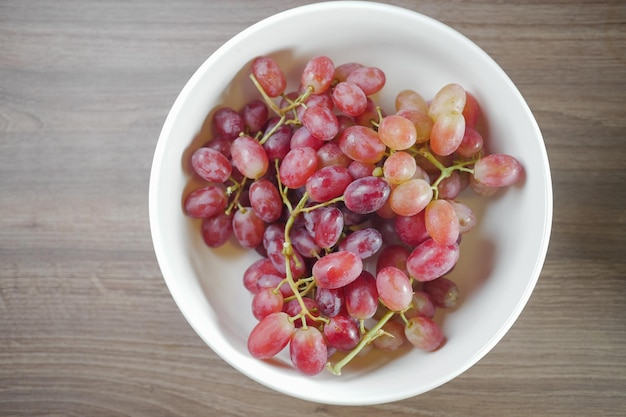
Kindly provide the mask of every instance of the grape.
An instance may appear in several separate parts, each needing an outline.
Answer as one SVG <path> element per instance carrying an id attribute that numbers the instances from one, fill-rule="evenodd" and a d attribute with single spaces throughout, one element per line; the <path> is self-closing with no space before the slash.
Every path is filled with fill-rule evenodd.
<path id="1" fill-rule="evenodd" d="M 405 109 L 397 112 L 397 116 L 403 117 L 411 121 L 415 129 L 416 136 L 415 143 L 421 144 L 427 142 L 430 138 L 434 122 L 427 113 L 422 111 L 409 109 Z"/>
<path id="2" fill-rule="evenodd" d="M 332 94 L 333 102 L 340 111 L 351 116 L 356 116 L 361 114 L 367 109 L 367 98 L 362 89 L 353 83 L 345 82 L 339 82 L 334 88 Z"/>
<path id="3" fill-rule="evenodd" d="M 406 340 L 404 332 L 404 325 L 398 321 L 392 320 L 385 323 L 382 328 L 385 333 L 381 336 L 377 337 L 373 342 L 374 346 L 385 351 L 394 351 L 400 348 Z"/>
<path id="4" fill-rule="evenodd" d="M 276 269 L 282 276 L 286 276 L 287 271 L 285 255 L 283 251 L 285 243 L 284 237 L 279 237 L 267 241 L 264 245 L 267 253 L 267 257 L 269 258 Z M 294 250 L 290 257 L 289 265 L 292 276 L 297 279 L 305 274 L 307 267 L 301 254 Z"/>
<path id="5" fill-rule="evenodd" d="M 226 182 L 230 176 L 232 171 L 232 167 L 229 160 L 223 154 L 216 150 L 205 147 L 202 147 L 194 152 L 191 159 L 192 166 L 195 172 L 202 178 L 207 181 L 222 183 Z"/>
<path id="6" fill-rule="evenodd" d="M 230 151 L 232 140 L 224 136 L 216 136 L 211 140 L 203 146 L 217 151 L 224 155 L 228 159 L 231 155 Z"/>
<path id="7" fill-rule="evenodd" d="M 387 308 L 393 311 L 401 311 L 407 308 L 411 304 L 413 292 L 411 284 L 408 277 L 401 269 L 391 266 L 381 269 L 376 276 L 376 286 L 380 298 Z"/>
<path id="8" fill-rule="evenodd" d="M 379 137 L 384 144 L 390 148 L 396 150 L 404 150 L 409 148 L 415 144 L 417 139 L 417 132 L 415 126 L 411 120 L 399 115 L 389 115 L 384 117 L 380 122 L 378 131 Z"/>
<path id="9" fill-rule="evenodd" d="M 332 316 L 328 322 L 324 327 L 324 334 L 330 345 L 341 351 L 348 351 L 354 348 L 359 342 L 361 338 L 359 328 L 353 319 L 343 314 Z"/>
<path id="10" fill-rule="evenodd" d="M 304 113 L 308 108 L 315 107 L 322 107 L 332 111 L 334 108 L 334 103 L 331 95 L 329 91 L 319 94 L 312 94 L 308 97 L 306 99 L 303 106 L 299 106 L 296 111 L 298 119 L 302 120 Z"/>
<path id="11" fill-rule="evenodd" d="M 252 179 L 257 179 L 263 176 L 267 171 L 269 163 L 268 157 L 266 152 L 262 146 L 256 140 L 249 136 L 244 136 L 236 137 L 231 146 L 231 153 L 234 165 L 245 177 Z"/>
<path id="12" fill-rule="evenodd" d="M 294 323 L 291 322 L 288 314 L 281 312 L 277 312 L 268 315 L 258 322 L 254 327 L 248 337 L 247 346 L 250 353 L 254 358 L 261 359 L 269 359 L 277 354 L 286 347 L 291 339 L 295 329 Z"/>
<path id="13" fill-rule="evenodd" d="M 318 288 L 315 295 L 315 299 L 318 305 L 320 313 L 325 316 L 331 318 L 336 316 L 343 310 L 344 302 L 343 287 L 331 289 L 329 288 Z"/>
<path id="14" fill-rule="evenodd" d="M 339 166 L 327 166 L 318 170 L 307 179 L 305 186 L 310 199 L 315 202 L 325 202 L 330 200 L 343 194 L 348 185 L 352 182 L 352 177 L 347 168 Z"/>
<path id="15" fill-rule="evenodd" d="M 466 93 L 464 89 L 460 84 L 452 83 L 444 86 L 438 91 L 430 103 L 428 111 L 428 115 L 435 121 L 443 114 L 454 112 L 462 115 L 466 102 Z"/>
<path id="16" fill-rule="evenodd" d="M 410 343 L 414 346 L 425 351 L 434 351 L 443 343 L 444 335 L 441 329 L 437 323 L 428 317 L 417 316 L 412 318 L 411 318 L 405 327 L 405 336 Z"/>
<path id="17" fill-rule="evenodd" d="M 287 187 L 292 189 L 299 188 L 305 185 L 306 181 L 315 171 L 317 167 L 317 152 L 312 148 L 308 147 L 292 148 L 283 159 L 280 165 L 279 172 L 280 181 Z"/>
<path id="18" fill-rule="evenodd" d="M 362 162 L 356 161 L 351 161 L 347 168 L 353 179 L 356 179 L 368 176 L 372 176 L 373 171 L 376 167 L 376 165 L 372 163 L 367 164 Z"/>
<path id="19" fill-rule="evenodd" d="M 502 187 L 512 185 L 521 178 L 523 169 L 519 161 L 515 158 L 509 155 L 503 154 L 492 154 L 481 158 L 474 164 L 474 179 L 481 184 L 491 187 Z"/>
<path id="20" fill-rule="evenodd" d="M 360 162 L 374 164 L 380 161 L 384 155 L 386 148 L 385 144 L 381 141 L 376 131 L 370 128 L 358 125 L 347 128 L 339 134 L 339 146 L 344 153 L 352 159 Z"/>
<path id="21" fill-rule="evenodd" d="M 212 120 L 212 124 L 217 134 L 232 140 L 245 130 L 244 118 L 235 110 L 229 107 L 224 107 L 217 110 L 214 114 Z"/>
<path id="22" fill-rule="evenodd" d="M 476 180 L 475 176 L 471 175 L 469 178 L 469 184 L 471 189 L 478 194 L 482 196 L 487 197 L 494 195 L 498 191 L 499 187 L 486 185 Z"/>
<path id="23" fill-rule="evenodd" d="M 368 97 L 367 100 L 367 105 L 365 111 L 358 115 L 354 117 L 355 124 L 365 127 L 372 127 L 373 123 L 377 123 L 379 120 L 379 115 L 378 108 L 376 104 L 372 99 Z"/>
<path id="24" fill-rule="evenodd" d="M 302 297 L 302 300 L 305 306 L 309 313 L 304 316 L 307 326 L 315 326 L 316 322 L 312 316 L 317 317 L 320 315 L 319 308 L 316 301 L 308 297 Z M 297 317 L 302 316 L 302 307 L 298 299 L 294 298 L 285 303 L 283 307 L 283 311 L 287 313 L 291 317 Z M 303 327 L 302 320 L 298 320 L 294 323 L 296 328 Z"/>
<path id="25" fill-rule="evenodd" d="M 378 294 L 376 286 L 376 279 L 372 274 L 365 270 L 353 281 L 344 287 L 344 294 L 347 312 L 352 317 L 356 319 L 368 319 L 373 317 L 378 308 Z"/>
<path id="26" fill-rule="evenodd" d="M 433 125 L 430 136 L 430 145 L 433 152 L 439 155 L 445 156 L 450 155 L 456 151 L 462 142 L 465 132 L 465 121 L 462 114 L 458 112 L 448 112 L 440 115 L 436 120 Z"/>
<path id="27" fill-rule="evenodd" d="M 233 215 L 233 232 L 238 242 L 243 246 L 249 248 L 254 248 L 262 243 L 266 224 L 256 213 L 251 207 L 246 207 L 239 210 Z"/>
<path id="28" fill-rule="evenodd" d="M 344 192 L 344 202 L 347 208 L 355 213 L 364 214 L 373 213 L 383 206 L 389 197 L 391 191 L 389 184 L 383 179 L 372 176 L 357 179 L 350 183 Z"/>
<path id="29" fill-rule="evenodd" d="M 442 245 L 429 238 L 414 249 L 409 256 L 407 260 L 407 270 L 412 277 L 419 281 L 425 282 L 438 278 L 451 270 L 456 263 L 459 257 L 459 247 L 457 242 L 450 245 Z"/>
<path id="30" fill-rule="evenodd" d="M 280 276 L 276 274 L 268 273 L 260 276 L 257 283 L 258 290 L 269 288 L 273 290 L 279 289 L 278 290 L 284 299 L 293 296 L 294 293 L 289 284 Z"/>
<path id="31" fill-rule="evenodd" d="M 475 156 L 482 150 L 484 142 L 482 137 L 479 132 L 474 129 L 470 127 L 466 125 L 466 126 L 463 138 L 456 151 L 457 154 L 463 157 L 467 158 L 471 158 Z"/>
<path id="32" fill-rule="evenodd" d="M 417 171 L 416 159 L 408 153 L 403 151 L 399 151 L 391 154 L 385 161 L 383 165 L 383 173 L 385 178 L 389 183 L 397 185 L 410 179 L 413 178 Z"/>
<path id="33" fill-rule="evenodd" d="M 450 203 L 454 209 L 458 219 L 459 223 L 459 234 L 465 234 L 472 230 L 476 225 L 477 221 L 475 216 L 472 210 L 466 205 L 462 203 L 457 201 L 452 200 L 448 202 Z"/>
<path id="34" fill-rule="evenodd" d="M 306 258 L 310 258 L 317 257 L 321 254 L 321 248 L 315 241 L 309 232 L 303 227 L 297 227 L 292 229 L 291 236 L 291 242 L 296 251 Z"/>
<path id="35" fill-rule="evenodd" d="M 358 230 L 351 233 L 344 239 L 340 242 L 338 249 L 342 251 L 348 251 L 354 253 L 362 259 L 366 259 L 372 256 L 381 249 L 383 242 L 381 233 L 374 228 L 370 227 Z"/>
<path id="36" fill-rule="evenodd" d="M 392 211 L 398 215 L 403 216 L 412 216 L 422 211 L 431 200 L 433 196 L 433 191 L 430 185 L 422 179 L 411 179 L 396 186 L 390 194 L 389 198 Z"/>
<path id="37" fill-rule="evenodd" d="M 269 259 L 264 257 L 254 262 L 244 271 L 243 278 L 243 282 L 244 286 L 250 293 L 254 294 L 258 292 L 259 288 L 257 284 L 261 276 L 267 274 L 279 274 L 278 270 L 274 267 L 272 263 Z"/>
<path id="38" fill-rule="evenodd" d="M 352 62 L 348 62 L 335 67 L 334 79 L 340 82 L 346 81 L 349 74 L 356 69 L 364 67 L 361 63 Z"/>
<path id="39" fill-rule="evenodd" d="M 301 78 L 301 85 L 305 88 L 311 88 L 313 94 L 320 94 L 329 89 L 333 79 L 335 68 L 334 64 L 330 58 L 325 56 L 317 56 L 310 59 L 304 67 Z"/>
<path id="40" fill-rule="evenodd" d="M 224 188 L 220 186 L 212 184 L 192 191 L 184 200 L 184 211 L 189 217 L 200 218 L 212 217 L 223 211 L 226 207 L 228 200 Z"/>
<path id="41" fill-rule="evenodd" d="M 438 199 L 430 202 L 425 209 L 425 223 L 426 229 L 433 240 L 443 246 L 450 245 L 457 241 L 460 227 L 457 215 L 452 205 L 447 200 Z"/>
<path id="42" fill-rule="evenodd" d="M 466 121 L 466 126 L 471 128 L 475 128 L 478 122 L 480 115 L 480 107 L 478 102 L 473 95 L 466 91 L 466 102 L 462 113 Z"/>
<path id="43" fill-rule="evenodd" d="M 429 106 L 427 102 L 420 94 L 413 90 L 409 89 L 401 90 L 396 96 L 395 103 L 395 108 L 397 112 L 404 110 L 415 110 L 419 111 L 423 113 L 427 113 Z"/>
<path id="44" fill-rule="evenodd" d="M 404 312 L 405 318 L 411 318 L 417 316 L 432 318 L 434 317 L 436 311 L 436 307 L 431 298 L 430 295 L 423 291 L 414 291 L 412 299 L 412 304 L 410 308 Z"/>
<path id="45" fill-rule="evenodd" d="M 322 334 L 316 327 L 308 327 L 296 329 L 290 342 L 290 357 L 295 368 L 306 375 L 314 375 L 318 374 L 324 370 L 327 360 L 328 355 L 326 343 Z"/>
<path id="46" fill-rule="evenodd" d="M 323 141 L 328 141 L 334 138 L 339 133 L 339 122 L 332 110 L 324 106 L 309 106 L 304 112 L 302 116 L 302 123 L 313 136 Z"/>
<path id="47" fill-rule="evenodd" d="M 352 160 L 342 151 L 337 143 L 333 141 L 334 142 L 327 142 L 317 150 L 318 169 L 329 166 L 337 166 L 346 167 L 350 164 Z"/>
<path id="48" fill-rule="evenodd" d="M 419 245 L 430 237 L 426 228 L 425 219 L 425 211 L 421 211 L 413 216 L 397 216 L 394 220 L 394 228 L 400 240 L 406 244 L 413 247 Z"/>
<path id="49" fill-rule="evenodd" d="M 301 126 L 294 131 L 291 137 L 290 144 L 290 148 L 305 147 L 310 147 L 316 150 L 320 148 L 324 145 L 324 141 L 315 137 L 303 126 Z"/>
<path id="50" fill-rule="evenodd" d="M 437 307 L 448 308 L 454 308 L 457 304 L 459 296 L 459 290 L 456 284 L 446 277 L 440 277 L 432 281 L 424 282 L 422 287 L 423 291 L 429 295 L 433 302 Z"/>
<path id="51" fill-rule="evenodd" d="M 210 247 L 215 248 L 219 247 L 225 244 L 232 234 L 232 216 L 222 212 L 210 217 L 205 218 L 202 220 L 201 231 L 204 242 Z"/>
<path id="52" fill-rule="evenodd" d="M 337 243 L 342 233 L 344 224 L 342 212 L 336 207 L 321 207 L 316 210 L 319 214 L 313 229 L 315 242 L 322 248 L 331 248 Z"/>
<path id="53" fill-rule="evenodd" d="M 266 153 L 268 160 L 282 160 L 291 148 L 292 129 L 286 125 L 282 125 L 268 137 L 262 146 Z M 267 134 L 273 126 L 269 125 L 266 131 Z"/>
<path id="54" fill-rule="evenodd" d="M 253 135 L 262 130 L 268 120 L 269 112 L 267 105 L 262 100 L 254 99 L 245 104 L 240 113 L 243 119 L 246 132 L 250 135 Z"/>
<path id="55" fill-rule="evenodd" d="M 386 77 L 384 73 L 381 69 L 374 67 L 364 67 L 360 68 L 356 68 L 348 74 L 346 81 L 354 84 L 360 87 L 367 96 L 373 95 L 382 89 L 386 81 Z"/>
<path id="56" fill-rule="evenodd" d="M 320 288 L 337 288 L 345 286 L 359 277 L 363 270 L 363 264 L 361 258 L 351 252 L 343 251 L 339 251 L 328 254 L 317 261 L 313 266 L 312 272 L 316 283 Z"/>
<path id="57" fill-rule="evenodd" d="M 408 272 L 406 268 L 406 262 L 411 251 L 403 245 L 392 244 L 383 248 L 377 260 L 376 267 L 376 273 L 377 273 L 384 268 L 392 266 L 401 270 L 408 275 Z"/>
<path id="58" fill-rule="evenodd" d="M 457 171 L 452 171 L 450 175 L 442 180 L 437 186 L 438 190 L 438 198 L 441 199 L 451 200 L 457 197 L 462 190 L 462 186 L 461 177 Z"/>
<path id="59" fill-rule="evenodd" d="M 276 61 L 270 57 L 257 57 L 252 63 L 251 69 L 252 73 L 263 89 L 266 94 L 270 97 L 276 97 L 282 94 L 285 90 L 287 83 L 286 77 Z"/>
<path id="60" fill-rule="evenodd" d="M 250 187 L 248 193 L 251 207 L 260 218 L 267 223 L 272 223 L 278 220 L 282 214 L 283 204 L 279 191 L 276 187 L 270 180 L 262 178 L 254 182 Z"/>
<path id="61" fill-rule="evenodd" d="M 282 311 L 284 300 L 282 294 L 270 288 L 262 288 L 254 296 L 251 303 L 252 312 L 254 317 L 259 321 L 269 314 Z"/>

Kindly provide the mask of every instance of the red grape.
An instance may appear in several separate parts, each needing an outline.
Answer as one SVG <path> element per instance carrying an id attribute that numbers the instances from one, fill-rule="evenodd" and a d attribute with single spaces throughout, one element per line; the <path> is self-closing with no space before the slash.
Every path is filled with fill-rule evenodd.
<path id="1" fill-rule="evenodd" d="M 289 315 L 283 312 L 276 312 L 266 316 L 262 320 L 257 323 L 248 336 L 247 346 L 250 353 L 254 358 L 261 359 L 269 359 L 277 354 L 286 347 L 291 339 L 295 329 L 294 323 L 290 319 Z"/>
<path id="2" fill-rule="evenodd" d="M 328 254 L 317 261 L 313 266 L 312 272 L 316 283 L 320 288 L 339 288 L 344 286 L 355 280 L 363 271 L 363 264 L 361 258 L 351 252 L 343 251 L 339 251 Z"/>

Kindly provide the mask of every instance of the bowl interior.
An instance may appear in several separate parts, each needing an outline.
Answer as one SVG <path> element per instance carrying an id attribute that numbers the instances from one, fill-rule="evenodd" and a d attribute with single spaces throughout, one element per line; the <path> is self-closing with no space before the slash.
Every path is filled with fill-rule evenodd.
<path id="1" fill-rule="evenodd" d="M 279 392 L 320 403 L 362 405 L 396 401 L 426 392 L 454 378 L 478 361 L 500 340 L 522 311 L 538 279 L 547 250 L 552 218 L 552 201 L 550 171 L 541 133 L 524 99 L 502 69 L 476 45 L 447 26 L 415 12 L 374 2 L 341 2 L 318 3 L 289 10 L 259 22 L 231 39 L 205 61 L 185 86 L 170 111 L 157 145 L 151 174 L 149 201 L 151 227 L 156 255 L 165 280 L 177 305 L 194 330 L 218 355 L 247 376 Z M 287 74 L 293 89 L 297 88 L 298 73 L 313 55 L 331 56 L 336 65 L 352 61 L 381 68 L 387 74 L 387 83 L 376 99 L 384 108 L 392 110 L 396 93 L 410 87 L 430 99 L 444 83 L 459 82 L 479 100 L 484 115 L 481 127 L 491 152 L 506 152 L 518 158 L 525 167 L 524 181 L 487 199 L 468 194 L 463 198 L 477 213 L 480 225 L 462 240 L 460 262 L 450 275 L 458 284 L 463 295 L 459 308 L 438 317 L 448 338 L 437 352 L 423 353 L 415 349 L 403 349 L 391 356 L 378 354 L 357 359 L 339 378 L 325 372 L 315 377 L 304 377 L 292 368 L 285 353 L 270 361 L 258 361 L 248 356 L 246 338 L 255 321 L 250 311 L 250 296 L 243 286 L 241 277 L 247 266 L 259 257 L 255 252 L 229 245 L 213 251 L 205 246 L 200 235 L 198 221 L 184 217 L 181 207 L 182 195 L 195 186 L 186 161 L 190 153 L 210 138 L 208 123 L 212 110 L 224 104 L 237 109 L 257 94 L 248 77 L 250 60 L 259 55 L 273 55 Z"/>

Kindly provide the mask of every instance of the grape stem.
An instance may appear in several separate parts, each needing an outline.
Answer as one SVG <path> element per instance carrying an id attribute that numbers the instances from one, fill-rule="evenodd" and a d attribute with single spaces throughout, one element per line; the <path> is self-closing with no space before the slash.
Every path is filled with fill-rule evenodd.
<path id="1" fill-rule="evenodd" d="M 469 166 L 475 164 L 480 157 L 480 156 L 470 160 L 464 161 L 455 161 L 454 164 L 447 167 L 442 164 L 433 154 L 424 147 L 417 149 L 416 153 L 424 157 L 440 171 L 440 174 L 436 180 L 431 185 L 434 195 L 434 199 L 438 198 L 439 189 L 438 186 L 444 179 L 450 177 L 454 171 L 473 173 L 473 169 L 469 168 Z"/>
<path id="2" fill-rule="evenodd" d="M 336 376 L 340 376 L 342 368 L 354 359 L 363 348 L 377 338 L 387 333 L 382 328 L 394 315 L 395 311 L 388 311 L 362 338 L 355 348 L 354 348 L 344 357 L 333 365 L 331 362 L 327 362 L 326 369 Z"/>

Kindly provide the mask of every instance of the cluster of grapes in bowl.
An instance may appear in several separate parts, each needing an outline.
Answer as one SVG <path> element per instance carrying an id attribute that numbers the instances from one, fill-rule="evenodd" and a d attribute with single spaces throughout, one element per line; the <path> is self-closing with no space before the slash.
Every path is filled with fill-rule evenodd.
<path id="1" fill-rule="evenodd" d="M 262 55 L 251 62 L 250 79 L 260 94 L 240 109 L 221 107 L 212 114 L 213 138 L 190 156 L 193 172 L 206 183 L 183 197 L 184 213 L 201 221 L 200 232 L 208 247 L 219 247 L 232 239 L 262 255 L 244 272 L 243 284 L 251 294 L 251 311 L 258 321 L 248 336 L 248 350 L 254 358 L 269 359 L 288 347 L 292 365 L 304 374 L 315 375 L 326 369 L 337 375 L 354 357 L 374 348 L 392 352 L 407 343 L 429 352 L 442 345 L 445 336 L 434 318 L 436 309 L 455 307 L 459 295 L 457 285 L 446 276 L 459 260 L 461 236 L 476 226 L 475 214 L 457 197 L 466 187 L 485 197 L 519 180 L 523 166 L 511 155 L 486 153 L 483 136 L 477 130 L 480 108 L 476 98 L 455 82 L 444 86 L 429 101 L 410 88 L 395 95 L 395 112 L 388 113 L 375 102 L 387 79 L 381 69 L 351 62 L 336 66 L 328 56 L 315 56 L 304 65 L 298 89 L 287 92 L 287 77 L 274 58 Z"/>

